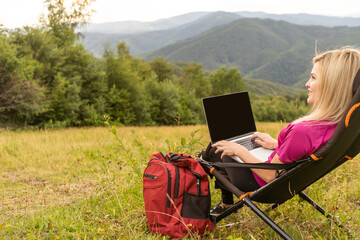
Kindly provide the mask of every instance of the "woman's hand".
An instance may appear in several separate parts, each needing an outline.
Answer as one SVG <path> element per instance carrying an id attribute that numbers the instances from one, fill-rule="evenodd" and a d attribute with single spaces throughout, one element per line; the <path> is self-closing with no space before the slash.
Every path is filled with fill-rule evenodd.
<path id="1" fill-rule="evenodd" d="M 271 137 L 269 134 L 265 133 L 257 133 L 252 136 L 252 139 L 255 139 L 255 143 L 256 143 L 263 147 L 268 149 L 273 150 L 277 147 L 278 143 L 278 141 Z"/>
<path id="2" fill-rule="evenodd" d="M 217 149 L 215 152 L 215 153 L 222 152 L 221 157 L 222 158 L 227 155 L 228 156 L 238 156 L 241 158 L 242 154 L 243 156 L 244 151 L 248 151 L 247 149 L 239 144 L 233 142 L 225 141 L 219 141 L 212 145 L 212 147 L 217 147 Z"/>

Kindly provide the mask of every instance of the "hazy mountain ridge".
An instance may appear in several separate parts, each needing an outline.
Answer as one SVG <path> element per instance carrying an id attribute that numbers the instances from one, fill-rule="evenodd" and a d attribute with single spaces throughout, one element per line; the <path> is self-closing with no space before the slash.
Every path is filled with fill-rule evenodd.
<path id="1" fill-rule="evenodd" d="M 169 61 L 184 62 L 194 61 L 202 64 L 205 69 L 214 70 L 224 65 L 228 67 L 237 67 L 244 77 L 254 79 L 263 79 L 291 86 L 302 87 L 311 68 L 311 59 L 314 55 L 315 43 L 320 50 L 324 50 L 347 45 L 357 46 L 360 38 L 360 27 L 334 27 L 312 26 L 296 25 L 285 21 L 277 21 L 271 20 L 267 17 L 295 17 L 300 18 L 305 16 L 309 19 L 344 19 L 323 16 L 295 15 L 275 15 L 260 13 L 238 12 L 239 13 L 217 12 L 213 13 L 196 13 L 187 15 L 188 19 L 185 24 L 180 24 L 182 16 L 178 16 L 175 21 L 177 26 L 166 30 L 150 31 L 142 33 L 122 34 L 102 34 L 89 32 L 85 34 L 84 46 L 98 56 L 104 53 L 104 42 L 108 42 L 111 48 L 115 49 L 115 43 L 123 40 L 130 48 L 131 54 L 141 56 L 149 60 L 156 56 L 165 56 Z M 257 18 L 244 18 L 241 16 L 256 16 Z M 359 20 L 357 17 L 350 20 Z"/>
<path id="2" fill-rule="evenodd" d="M 82 41 L 86 48 L 92 52 L 98 57 L 102 55 L 104 51 L 104 44 L 108 43 L 111 49 L 116 49 L 116 42 L 125 41 L 130 48 L 131 54 L 136 55 L 141 55 L 146 52 L 160 48 L 180 40 L 195 36 L 216 26 L 228 23 L 232 20 L 236 20 L 245 17 L 250 18 L 283 20 L 293 24 L 308 25 L 339 26 L 342 25 L 353 26 L 357 25 L 360 26 L 360 18 L 342 17 L 332 17 L 315 15 L 301 14 L 270 14 L 262 12 L 248 12 L 244 11 L 235 13 L 223 12 L 197 12 L 176 16 L 171 18 L 158 20 L 153 22 L 128 21 L 124 22 L 113 22 L 98 24 L 88 24 L 87 30 L 83 33 L 85 37 Z"/>
<path id="3" fill-rule="evenodd" d="M 315 43 L 320 50 L 329 49 L 346 45 L 356 45 L 360 36 L 360 27 L 341 27 L 331 28 L 315 26 L 303 26 L 291 24 L 283 21 L 279 21 L 254 19 L 240 19 L 229 24 L 214 28 L 202 34 L 191 39 L 184 40 L 157 50 L 146 56 L 146 59 L 151 59 L 156 56 L 163 56 L 170 61 L 180 61 L 187 62 L 194 61 L 202 64 L 205 69 L 216 69 L 224 65 L 228 67 L 236 66 L 245 77 L 263 79 L 291 86 L 299 86 L 299 81 L 304 82 L 307 74 L 311 67 L 311 59 L 314 55 Z"/>
<path id="4" fill-rule="evenodd" d="M 123 21 L 100 23 L 89 23 L 87 27 L 86 32 L 90 33 L 91 32 L 113 34 L 130 34 L 151 31 L 165 30 L 195 21 L 207 15 L 212 14 L 216 12 L 194 12 L 181 15 L 149 22 L 135 21 Z M 282 20 L 299 25 L 315 25 L 331 27 L 338 26 L 360 26 L 360 13 L 356 14 L 352 17 L 341 17 L 317 15 L 306 14 L 302 13 L 298 14 L 273 14 L 262 12 L 238 11 L 240 12 L 228 12 L 228 13 L 237 15 L 244 18 L 254 18 L 278 20 Z"/>
<path id="5" fill-rule="evenodd" d="M 255 12 L 241 11 L 236 13 L 243 17 L 248 18 L 270 19 L 275 20 L 281 20 L 298 25 L 311 25 L 315 26 L 315 25 L 328 27 L 343 26 L 360 26 L 360 17 L 340 17 L 332 16 L 314 15 L 301 13 L 299 14 L 272 14 L 261 12 Z"/>
<path id="6" fill-rule="evenodd" d="M 242 17 L 233 13 L 219 12 L 215 12 L 199 18 L 197 20 L 166 30 L 148 31 L 150 32 L 127 34 L 102 34 L 90 32 L 84 33 L 85 39 L 82 41 L 86 48 L 94 52 L 95 55 L 100 56 L 104 50 L 104 44 L 99 44 L 100 41 L 109 43 L 110 47 L 115 50 L 116 46 L 116 43 L 120 41 L 125 41 L 133 55 L 140 55 L 146 52 L 162 47 L 180 40 L 196 36 L 216 26 L 226 24 Z"/>
<path id="7" fill-rule="evenodd" d="M 89 23 L 87 26 L 86 32 L 90 33 L 94 33 L 119 34 L 128 34 L 145 32 L 163 30 L 179 26 L 188 23 L 195 21 L 198 19 L 211 13 L 212 12 L 192 12 L 194 13 L 189 13 L 165 19 L 161 19 L 154 21 L 150 22 L 132 21 L 123 21 L 100 23 Z"/>

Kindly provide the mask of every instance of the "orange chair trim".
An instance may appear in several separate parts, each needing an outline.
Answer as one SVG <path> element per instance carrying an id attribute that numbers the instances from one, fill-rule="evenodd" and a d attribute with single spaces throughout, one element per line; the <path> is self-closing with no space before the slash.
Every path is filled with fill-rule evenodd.
<path id="1" fill-rule="evenodd" d="M 244 197 L 245 197 L 251 194 L 253 192 L 248 192 L 244 194 L 239 197 L 240 202 Z"/>
<path id="2" fill-rule="evenodd" d="M 358 104 L 353 105 L 347 114 L 345 121 L 345 126 L 348 127 L 350 119 L 350 118 L 352 114 L 355 110 L 357 108 L 360 106 L 360 103 L 356 103 Z"/>
<path id="3" fill-rule="evenodd" d="M 316 161 L 322 159 L 322 157 L 319 158 L 317 157 L 313 154 L 311 154 L 310 157 L 314 160 Z"/>

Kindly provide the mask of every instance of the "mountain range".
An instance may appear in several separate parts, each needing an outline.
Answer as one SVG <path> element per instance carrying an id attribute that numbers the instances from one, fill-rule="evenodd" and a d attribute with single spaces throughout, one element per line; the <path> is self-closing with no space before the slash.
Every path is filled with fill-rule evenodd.
<path id="1" fill-rule="evenodd" d="M 311 62 L 315 49 L 325 50 L 346 45 L 358 45 L 360 37 L 360 27 L 360 18 L 344 18 L 299 14 L 276 15 L 272 14 L 243 12 L 234 13 L 222 12 L 214 12 L 210 13 L 200 12 L 180 16 L 147 24 L 147 30 L 139 28 L 128 34 L 100 33 L 93 30 L 84 33 L 83 45 L 97 56 L 101 56 L 104 51 L 104 43 L 108 41 L 109 47 L 114 48 L 117 41 L 125 41 L 130 48 L 131 54 L 139 56 L 149 60 L 157 56 L 164 56 L 168 61 L 181 62 L 187 62 L 194 61 L 202 64 L 204 69 L 214 70 L 224 65 L 228 67 L 237 67 L 243 76 L 250 79 L 262 79 L 295 87 L 302 87 L 311 68 Z M 104 32 L 107 29 L 103 25 Z"/>
<path id="2" fill-rule="evenodd" d="M 190 23 L 208 15 L 215 13 L 213 12 L 194 12 L 172 17 L 167 19 L 162 19 L 151 22 L 131 21 L 108 22 L 104 23 L 89 23 L 85 32 L 92 32 L 114 34 L 127 34 L 140 33 L 150 31 L 164 30 Z M 254 18 L 265 19 L 280 20 L 299 25 L 315 25 L 331 27 L 338 26 L 360 26 L 360 14 L 356 17 L 339 17 L 318 15 L 302 14 L 273 14 L 262 12 L 239 11 L 232 13 L 239 18 Z"/>
<path id="3" fill-rule="evenodd" d="M 86 29 L 81 30 L 85 37 L 82 41 L 86 48 L 93 52 L 95 56 L 100 56 L 104 53 L 105 44 L 108 44 L 110 48 L 116 49 L 116 43 L 120 41 L 125 41 L 130 48 L 131 54 L 139 56 L 145 53 L 165 46 L 174 42 L 195 36 L 216 26 L 226 24 L 242 18 L 251 18 L 266 19 L 281 20 L 298 25 L 307 25 L 332 27 L 337 26 L 360 26 L 360 18 L 346 17 L 333 17 L 316 15 L 300 14 L 271 14 L 260 12 L 248 12 L 244 11 L 235 13 L 223 12 L 196 12 L 150 22 L 127 21 L 123 22 L 113 22 L 97 24 L 89 24 Z"/>
<path id="4" fill-rule="evenodd" d="M 233 21 L 240 18 L 237 14 L 222 12 L 214 12 L 216 13 L 206 14 L 203 17 L 201 13 L 194 13 L 193 17 L 197 16 L 194 21 L 188 22 L 189 16 L 186 19 L 185 24 L 179 24 L 178 20 L 176 26 L 162 30 L 165 26 L 174 25 L 175 21 L 171 20 L 168 24 L 163 23 L 159 29 L 154 26 L 160 26 L 160 24 L 155 25 L 156 21 L 152 26 L 153 28 L 158 30 L 138 32 L 126 34 L 120 34 L 97 32 L 93 32 L 89 31 L 84 34 L 85 38 L 83 42 L 86 48 L 92 51 L 96 56 L 100 56 L 104 51 L 104 43 L 108 43 L 110 48 L 116 49 L 116 43 L 120 41 L 125 41 L 130 48 L 131 55 L 140 55 L 149 51 L 162 47 L 180 40 L 193 37 L 202 33 L 214 27 L 232 22 Z"/>
<path id="5" fill-rule="evenodd" d="M 240 19 L 227 24 L 214 28 L 195 37 L 174 43 L 154 51 L 144 57 L 149 60 L 157 56 L 164 56 L 168 61 L 183 62 L 188 62 L 193 61 L 202 64 L 204 69 L 216 69 L 224 65 L 228 67 L 237 67 L 245 77 L 263 79 L 279 83 L 290 86 L 303 86 L 307 75 L 311 69 L 311 60 L 314 55 L 315 48 L 321 51 L 347 45 L 354 46 L 359 45 L 360 33 L 360 27 L 340 27 L 332 28 L 316 26 L 303 26 L 291 24 L 283 21 L 266 20 L 258 19 Z"/>

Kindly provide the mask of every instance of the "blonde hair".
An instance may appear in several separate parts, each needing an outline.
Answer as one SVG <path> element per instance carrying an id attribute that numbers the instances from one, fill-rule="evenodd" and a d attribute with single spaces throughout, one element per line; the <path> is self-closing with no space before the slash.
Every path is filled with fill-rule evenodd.
<path id="1" fill-rule="evenodd" d="M 313 64 L 318 63 L 319 67 L 319 88 L 318 97 L 315 101 L 310 112 L 306 115 L 294 121 L 296 123 L 303 121 L 315 121 L 324 120 L 328 121 L 328 124 L 335 124 L 339 123 L 351 101 L 353 82 L 357 72 L 360 68 L 360 53 L 358 49 L 342 48 L 318 54 L 313 59 Z"/>

